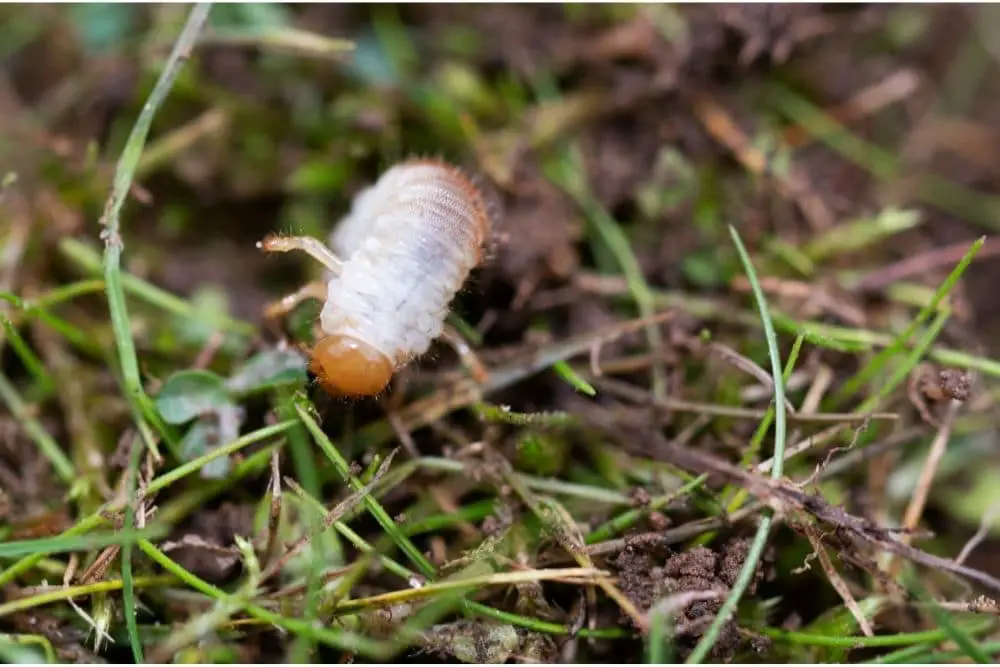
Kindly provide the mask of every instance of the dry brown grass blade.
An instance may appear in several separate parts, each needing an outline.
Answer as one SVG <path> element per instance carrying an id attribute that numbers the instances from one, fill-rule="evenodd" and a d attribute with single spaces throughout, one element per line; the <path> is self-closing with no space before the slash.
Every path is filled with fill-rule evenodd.
<path id="1" fill-rule="evenodd" d="M 482 588 L 488 586 L 498 586 L 537 581 L 553 581 L 578 585 L 592 584 L 599 579 L 608 577 L 607 573 L 595 568 L 580 567 L 547 570 L 541 569 L 532 569 L 509 572 L 502 572 L 464 578 L 452 578 L 436 581 L 421 587 L 404 589 L 368 597 L 342 601 L 333 609 L 338 615 L 359 611 L 369 611 L 392 606 L 402 603 L 431 597 L 442 591 L 469 588 Z"/>
<path id="2" fill-rule="evenodd" d="M 980 525 L 976 532 L 965 544 L 955 559 L 956 564 L 963 564 L 973 550 L 985 540 L 996 519 L 998 513 L 1000 513 L 1000 501 L 995 501 L 987 510 L 980 521 Z"/>
<path id="3" fill-rule="evenodd" d="M 875 114 L 883 109 L 905 99 L 917 91 L 921 83 L 920 77 L 916 69 L 904 68 L 895 71 L 884 78 L 860 90 L 845 102 L 825 111 L 832 118 L 843 124 L 854 122 Z M 813 141 L 812 135 L 802 126 L 794 125 L 785 130 L 784 138 L 789 147 L 796 149 L 805 147 Z"/>
<path id="4" fill-rule="evenodd" d="M 272 451 L 270 463 L 270 472 L 271 476 L 270 483 L 271 501 L 270 501 L 266 540 L 263 555 L 263 561 L 265 565 L 271 563 L 276 554 L 277 543 L 282 510 L 282 491 L 280 469 L 280 450 L 276 449 Z"/>
<path id="5" fill-rule="evenodd" d="M 717 141 L 731 151 L 736 159 L 749 171 L 758 176 L 769 175 L 775 178 L 780 193 L 797 204 L 815 231 L 829 230 L 837 221 L 803 175 L 794 169 L 784 178 L 778 177 L 770 167 L 768 156 L 754 146 L 749 138 L 740 128 L 728 112 L 717 101 L 704 94 L 695 98 L 693 106 L 695 114 L 708 133 Z"/>
<path id="6" fill-rule="evenodd" d="M 804 531 L 820 564 L 833 587 L 837 592 L 865 635 L 870 637 L 874 635 L 874 631 L 845 582 L 836 570 L 829 556 L 823 543 L 814 526 L 805 525 Z"/>
<path id="7" fill-rule="evenodd" d="M 863 327 L 868 326 L 868 319 L 864 310 L 836 292 L 833 286 L 821 281 L 804 281 L 764 276 L 759 279 L 760 286 L 766 294 L 787 298 L 800 305 L 798 308 L 802 316 L 818 317 L 824 315 L 832 315 L 852 326 Z M 730 288 L 745 293 L 751 293 L 750 283 L 745 276 L 737 276 L 730 281 Z"/>
<path id="8" fill-rule="evenodd" d="M 953 426 L 962 402 L 957 400 L 951 400 L 948 405 L 946 413 L 932 443 L 913 494 L 905 512 L 902 524 L 902 530 L 906 532 L 899 537 L 902 543 L 908 545 L 910 541 L 910 533 L 916 529 L 922 516 L 940 463 L 945 453 L 951 434 Z M 887 568 L 890 576 L 894 577 L 900 572 L 901 562 L 896 558 Z"/>
<path id="9" fill-rule="evenodd" d="M 560 527 L 555 532 L 556 539 L 581 568 L 595 568 L 590 556 L 586 551 L 583 538 L 576 523 L 565 509 L 554 503 L 549 503 L 547 508 L 539 508 L 540 515 L 547 517 L 552 524 Z M 598 576 L 595 580 L 596 585 L 628 615 L 637 629 L 644 634 L 649 631 L 649 620 L 648 615 L 640 611 L 632 601 L 606 576 Z M 538 509 L 537 502 L 523 485 L 518 485 L 521 492 L 528 494 L 524 499 Z M 508 483 L 515 477 L 507 475 Z"/>

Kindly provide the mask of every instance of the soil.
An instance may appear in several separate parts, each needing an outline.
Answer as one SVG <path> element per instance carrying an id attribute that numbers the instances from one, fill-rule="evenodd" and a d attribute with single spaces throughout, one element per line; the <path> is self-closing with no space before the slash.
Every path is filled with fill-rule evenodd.
<path id="1" fill-rule="evenodd" d="M 732 591 L 752 540 L 753 522 L 722 520 L 705 546 L 663 536 L 719 515 L 731 498 L 716 474 L 703 489 L 650 509 L 682 462 L 669 457 L 668 441 L 738 464 L 759 423 L 725 415 L 702 418 L 688 403 L 767 408 L 747 364 L 770 371 L 753 304 L 726 226 L 734 225 L 753 257 L 772 306 L 801 321 L 896 332 L 917 312 L 894 287 L 933 291 L 974 241 L 997 226 L 985 198 L 1000 193 L 993 122 L 1000 95 L 994 80 L 997 62 L 980 38 L 973 8 L 846 5 L 535 6 L 293 6 L 291 24 L 320 35 L 358 41 L 354 58 L 303 57 L 223 44 L 200 45 L 153 125 L 149 146 L 222 113 L 224 122 L 141 169 L 123 216 L 124 270 L 186 300 L 220 294 L 228 314 L 258 327 L 244 348 L 179 341 L 163 312 L 129 300 L 143 381 L 151 395 L 174 373 L 198 364 L 224 375 L 256 352 L 303 342 L 291 326 L 264 322 L 264 305 L 319 273 L 299 257 L 263 255 L 253 245 L 269 232 L 299 229 L 322 237 L 360 189 L 405 154 L 440 155 L 464 167 L 489 196 L 495 224 L 487 258 L 456 298 L 453 310 L 482 336 L 475 347 L 491 368 L 508 368 L 565 340 L 620 327 L 638 313 L 600 220 L 615 221 L 650 289 L 666 294 L 675 313 L 658 327 L 664 342 L 651 361 L 644 330 L 616 331 L 598 346 L 602 373 L 592 373 L 596 344 L 585 344 L 572 365 L 596 386 L 597 397 L 584 396 L 552 371 L 534 373 L 489 395 L 489 401 L 535 417 L 527 429 L 451 408 L 411 429 L 419 397 L 439 397 L 458 366 L 444 344 L 404 371 L 386 397 L 346 402 L 307 385 L 322 427 L 362 479 L 391 448 L 464 463 L 460 476 L 423 467 L 379 500 L 402 523 L 492 499 L 490 511 L 412 538 L 436 565 L 454 564 L 476 552 L 503 570 L 564 558 L 574 540 L 631 506 L 641 517 L 621 535 L 621 547 L 592 559 L 641 613 L 668 608 L 677 659 L 690 654 Z M 69 237 L 98 248 L 98 222 L 127 133 L 169 48 L 154 10 L 135 10 L 135 38 L 100 53 L 85 45 L 68 14 L 41 7 L 32 10 L 39 31 L 0 60 L 0 164 L 18 176 L 0 195 L 0 290 L 29 299 L 85 275 L 61 246 Z M 0 412 L 0 540 L 58 535 L 93 508 L 65 500 L 68 490 L 23 425 L 30 419 L 66 449 L 97 500 L 111 500 L 128 450 L 132 415 L 109 363 L 113 342 L 102 294 L 61 305 L 59 315 L 94 337 L 103 352 L 89 352 L 25 324 L 25 342 L 51 371 L 59 391 L 43 392 L 8 337 L 0 367 L 29 403 L 22 414 Z M 921 366 L 879 406 L 899 417 L 863 444 L 916 428 L 908 443 L 813 484 L 828 505 L 877 526 L 896 525 L 911 497 L 894 492 L 893 472 L 921 466 L 925 449 L 958 402 L 972 425 L 960 430 L 963 455 L 938 479 L 923 515 L 914 545 L 951 560 L 979 526 L 936 493 L 964 486 L 978 470 L 999 465 L 994 451 L 972 451 L 995 431 L 994 376 L 936 361 Z M 525 587 L 483 588 L 479 602 L 578 629 L 617 628 L 623 639 L 588 639 L 447 615 L 401 658 L 474 661 L 645 660 L 639 625 L 598 588 L 546 581 L 530 594 Z M 724 623 L 710 654 L 711 661 L 816 659 L 763 636 L 758 627 L 805 628 L 845 604 L 819 565 L 793 573 L 812 553 L 808 540 L 785 524 L 776 530 L 743 595 L 742 613 Z M 159 545 L 172 559 L 213 586 L 232 587 L 246 575 L 236 537 L 252 539 L 263 552 L 269 470 L 262 469 L 185 510 Z M 952 295 L 953 317 L 937 342 L 974 357 L 1000 354 L 997 250 L 991 237 Z M 44 635 L 64 660 L 130 659 L 123 623 L 113 643 L 94 650 L 73 613 L 40 609 L 0 616 L 0 631 Z M 568 499 L 574 527 L 538 532 L 530 502 L 511 480 L 513 472 L 616 489 L 629 499 L 623 507 Z M 829 373 L 832 394 L 864 363 L 865 355 L 809 343 L 799 358 L 796 406 L 817 376 Z M 792 119 L 779 88 L 838 118 L 853 139 L 881 148 L 854 154 Z M 856 597 L 879 588 L 872 543 L 843 540 L 825 536 Z M 205 610 L 204 599 L 152 592 L 142 598 L 141 625 L 178 628 Z M 839 249 L 835 232 L 893 207 L 919 212 L 919 225 Z M 218 636 L 245 661 L 282 660 L 289 639 L 256 624 Z M 285 481 L 310 468 L 327 510 L 350 496 L 323 456 L 298 462 L 286 449 L 279 464 Z M 848 433 L 799 459 L 789 477 L 801 481 L 855 447 Z M 929 619 L 902 603 L 879 617 L 879 633 L 927 628 Z M 397 575 L 374 569 L 360 577 L 351 598 L 401 590 Z M 243 433 L 279 420 L 269 397 L 245 400 Z M 999 541 L 987 536 L 965 564 L 1000 578 Z M 208 481 L 194 476 L 156 495 L 158 511 L 177 505 Z M 927 567 L 923 578 L 943 600 L 960 595 L 953 579 Z M 362 513 L 349 524 L 379 547 L 386 545 L 377 522 Z M 394 607 L 362 619 L 374 634 L 392 635 Z M 375 447 L 357 436 L 388 415 L 399 417 Z M 667 405 L 650 397 L 651 365 L 665 372 Z M 41 582 L 32 575 L 5 586 L 0 606 Z M 793 438 L 818 433 L 824 424 L 792 421 Z M 568 413 L 573 424 L 547 425 L 542 414 Z M 927 173 L 967 190 L 928 187 Z M 288 510 L 284 519 L 302 529 L 303 510 Z M 302 611 L 302 595 L 287 599 L 291 617 Z M 637 390 L 642 400 L 614 391 L 615 382 Z M 782 331 L 781 352 L 786 359 L 794 337 Z M 278 575 L 268 593 L 297 582 Z M 144 575 L 161 572 L 144 558 L 137 566 Z M 713 354 L 708 339 L 738 351 Z M 178 463 L 148 463 L 157 476 Z M 770 457 L 771 436 L 753 462 Z M 241 450 L 234 466 L 260 450 Z M 345 563 L 362 557 L 346 545 Z M 399 33 L 409 41 L 378 46 Z"/>

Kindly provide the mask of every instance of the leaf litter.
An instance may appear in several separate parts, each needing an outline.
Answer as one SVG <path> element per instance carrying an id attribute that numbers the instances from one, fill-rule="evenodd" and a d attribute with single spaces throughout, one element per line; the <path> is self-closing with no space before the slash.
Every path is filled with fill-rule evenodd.
<path id="1" fill-rule="evenodd" d="M 944 636 L 973 656 L 989 650 L 988 636 L 968 635 L 968 614 L 985 614 L 1000 585 L 987 558 L 991 536 L 960 549 L 980 527 L 953 520 L 935 491 L 962 485 L 990 466 L 975 441 L 992 431 L 991 338 L 997 318 L 981 287 L 995 277 L 991 239 L 942 298 L 934 294 L 980 232 L 989 194 L 959 195 L 932 175 L 948 173 L 987 194 L 995 177 L 971 148 L 957 171 L 921 136 L 898 165 L 874 148 L 917 134 L 911 107 L 927 98 L 925 52 L 963 65 L 941 96 L 973 96 L 976 69 L 997 66 L 983 54 L 944 52 L 939 8 L 505 7 L 452 15 L 433 7 L 256 10 L 220 7 L 158 116 L 122 219 L 122 282 L 143 390 L 153 398 L 137 422 L 114 369 L 122 334 L 108 323 L 95 229 L 126 134 L 149 89 L 133 82 L 157 74 L 185 13 L 134 11 L 134 34 L 93 11 L 74 20 L 52 9 L 26 13 L 11 31 L 0 105 L 22 123 L 0 138 L 17 178 L 4 178 L 0 225 L 4 329 L 0 374 L 0 540 L 11 542 L 122 529 L 127 510 L 153 531 L 139 540 L 126 568 L 119 544 L 0 559 L 0 649 L 14 635 L 68 661 L 127 660 L 139 641 L 151 657 L 209 661 L 422 657 L 470 662 L 645 660 L 666 645 L 682 660 L 698 648 L 745 565 L 754 523 L 769 509 L 777 519 L 736 614 L 714 634 L 708 660 L 810 661 L 827 655 L 794 628 L 840 612 L 856 622 L 843 636 L 846 658 L 869 641 L 939 627 L 938 607 L 914 606 L 913 567 L 950 619 Z M 348 403 L 324 397 L 309 377 L 299 347 L 316 304 L 303 305 L 283 332 L 260 327 L 263 302 L 310 276 L 307 264 L 255 257 L 251 244 L 267 232 L 293 229 L 320 236 L 385 165 L 405 153 L 448 155 L 494 188 L 502 221 L 490 260 L 457 298 L 454 310 L 491 372 L 482 386 L 464 375 L 450 351 L 438 346 L 382 398 Z M 797 334 L 803 346 L 783 408 L 796 433 L 786 449 L 786 478 L 770 480 L 771 431 L 754 431 L 775 412 L 758 317 L 725 231 L 731 221 L 751 249 L 786 353 Z M 925 470 L 908 509 L 886 494 L 900 461 Z M 988 90 L 968 104 L 969 126 L 988 119 Z M 81 588 L 72 608 L 51 597 L 55 580 Z M 923 190 L 903 178 L 918 149 L 922 180 Z M 914 641 L 909 648 L 932 658 L 939 644 Z M 823 108 L 851 134 L 833 138 Z M 888 43 L 893 48 L 876 57 L 861 45 Z M 120 618 L 135 603 L 135 635 Z M 892 350 L 874 368 L 873 347 Z M 740 467 L 751 440 L 761 447 Z M 140 438 L 151 453 L 132 458 Z"/>

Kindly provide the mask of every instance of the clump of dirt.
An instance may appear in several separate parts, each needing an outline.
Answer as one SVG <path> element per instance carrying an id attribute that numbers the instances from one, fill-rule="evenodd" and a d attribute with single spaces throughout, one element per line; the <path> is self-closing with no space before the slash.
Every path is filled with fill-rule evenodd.
<path id="1" fill-rule="evenodd" d="M 504 202 L 503 216 L 498 222 L 495 259 L 489 266 L 516 288 L 512 309 L 518 309 L 524 305 L 540 282 L 550 278 L 560 280 L 567 280 L 579 266 L 579 256 L 576 246 L 582 236 L 582 223 L 571 201 L 551 183 L 541 178 L 537 165 L 532 161 L 527 161 L 519 168 L 514 185 L 517 195 Z"/>
<path id="2" fill-rule="evenodd" d="M 556 657 L 556 646 L 552 638 L 541 634 L 519 630 L 510 625 L 486 622 L 458 621 L 452 623 L 435 626 L 424 633 L 422 640 L 427 650 L 441 657 L 453 656 L 466 663 L 493 664 L 504 664 L 515 658 L 519 661 L 533 663 L 553 663 Z"/>
<path id="3" fill-rule="evenodd" d="M 677 554 L 659 544 L 636 540 L 630 541 L 611 563 L 617 571 L 620 589 L 641 611 L 649 611 L 662 602 L 666 605 L 674 621 L 673 631 L 681 657 L 690 652 L 715 618 L 729 594 L 745 561 L 749 546 L 749 539 L 737 538 L 724 543 L 717 551 L 701 546 Z M 731 619 L 725 623 L 711 654 L 715 659 L 728 660 L 735 655 L 741 643 L 736 621 Z M 745 594 L 752 596 L 763 577 L 764 571 L 759 562 Z"/>

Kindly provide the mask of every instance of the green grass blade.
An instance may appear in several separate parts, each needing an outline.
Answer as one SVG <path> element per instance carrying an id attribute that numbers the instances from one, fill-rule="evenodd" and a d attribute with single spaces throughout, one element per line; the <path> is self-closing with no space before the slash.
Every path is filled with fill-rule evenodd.
<path id="1" fill-rule="evenodd" d="M 44 546 L 36 547 L 34 541 L 30 541 L 31 546 L 25 547 L 20 553 L 26 554 L 15 563 L 0 573 L 0 587 L 12 582 L 16 577 L 29 570 L 45 558 L 52 550 Z M 101 515 L 95 513 L 79 521 L 59 536 L 44 539 L 51 540 L 64 540 L 82 535 L 102 524 L 104 520 Z M 0 544 L 0 557 L 4 557 L 4 549 L 19 543 Z M 17 557 L 17 553 L 7 554 L 7 557 Z"/>
<path id="2" fill-rule="evenodd" d="M 727 599 L 713 621 L 688 658 L 688 664 L 697 664 L 703 661 L 715 643 L 723 626 L 735 612 L 741 598 L 751 581 L 765 547 L 772 518 L 770 514 L 766 514 L 761 519 L 743 565 Z M 771 364 L 771 374 L 774 381 L 774 406 L 785 406 L 785 394 L 781 360 L 775 330 L 769 314 L 767 303 L 750 258 L 735 228 L 730 225 L 730 233 L 753 291 L 763 326 Z M 774 463 L 770 478 L 777 480 L 783 475 L 784 450 L 786 444 L 787 416 L 785 409 L 775 409 L 775 426 Z"/>
<path id="3" fill-rule="evenodd" d="M 496 609 L 475 601 L 465 600 L 465 608 L 472 613 L 537 632 L 565 636 L 571 635 L 584 638 L 605 639 L 627 638 L 633 634 L 622 628 L 592 629 L 583 628 L 578 630 L 572 630 L 567 626 Z"/>
<path id="4" fill-rule="evenodd" d="M 286 617 L 254 604 L 249 604 L 201 579 L 181 566 L 148 541 L 144 540 L 139 542 L 140 549 L 155 562 L 192 588 L 217 601 L 231 601 L 250 615 L 263 621 L 301 636 L 306 636 L 339 650 L 352 652 L 372 658 L 379 658 L 386 651 L 385 644 L 345 630 L 322 627 L 307 623 L 299 619 Z"/>
<path id="5" fill-rule="evenodd" d="M 907 328 L 898 335 L 891 344 L 880 351 L 841 388 L 833 397 L 833 405 L 839 404 L 848 397 L 853 395 L 866 383 L 883 369 L 890 359 L 906 348 L 910 339 L 921 325 L 928 320 L 933 313 L 938 312 L 940 304 L 948 295 L 968 268 L 977 253 L 985 242 L 985 237 L 980 237 L 972 246 L 935 292 L 930 302 L 920 311 Z"/>
<path id="6" fill-rule="evenodd" d="M 298 480 L 305 492 L 311 497 L 321 497 L 321 486 L 312 449 L 309 444 L 309 440 L 301 422 L 295 418 L 294 401 L 292 396 L 282 395 L 277 413 L 283 418 L 292 422 L 293 426 L 288 430 L 289 449 Z M 304 514 L 308 533 L 314 536 L 309 545 L 311 552 L 307 577 L 307 589 L 302 617 L 307 623 L 314 624 L 318 612 L 319 604 L 320 565 L 323 561 L 323 541 L 319 537 L 320 519 L 325 513 L 325 509 L 321 511 Z M 308 637 L 299 636 L 288 652 L 289 661 L 296 663 L 308 662 L 315 649 L 315 641 Z"/>
<path id="7" fill-rule="evenodd" d="M 655 312 L 655 301 L 654 294 L 643 273 L 630 241 L 620 225 L 589 190 L 576 155 L 571 150 L 564 150 L 557 158 L 544 168 L 547 176 L 573 198 L 587 219 L 589 227 L 595 230 L 603 245 L 612 256 L 624 275 L 628 289 L 642 318 L 651 318 Z M 660 399 L 666 395 L 666 374 L 662 363 L 653 363 L 652 368 L 653 394 Z M 658 325 L 650 324 L 645 327 L 651 353 L 662 348 L 662 335 Z"/>
<path id="8" fill-rule="evenodd" d="M 902 170 L 900 160 L 890 151 L 865 141 L 850 131 L 830 115 L 783 85 L 772 83 L 767 89 L 767 100 L 778 112 L 801 126 L 831 149 L 850 161 L 869 171 L 875 179 L 891 180 L 900 175 Z M 914 197 L 922 202 L 974 222 L 988 229 L 997 230 L 1000 226 L 1000 197 L 984 194 L 934 174 L 920 174 L 918 185 L 912 191 Z"/>
<path id="9" fill-rule="evenodd" d="M 364 498 L 364 502 L 370 513 L 424 576 L 434 578 L 436 570 L 420 551 L 400 529 L 384 509 L 369 493 Z M 317 444 L 330 460 L 341 477 L 354 491 L 359 490 L 365 485 L 350 472 L 350 466 L 312 417 L 301 406 L 296 405 L 296 411 Z"/>
<path id="10" fill-rule="evenodd" d="M 166 440 L 171 441 L 172 437 L 143 388 L 122 285 L 120 260 L 123 248 L 120 232 L 120 213 L 128 194 L 154 117 L 191 52 L 210 11 L 211 3 L 199 3 L 193 7 L 153 89 L 131 131 L 115 170 L 112 192 L 101 219 L 104 229 L 101 235 L 105 242 L 104 265 L 105 290 L 126 393 L 138 427 L 142 430 L 144 420 L 152 423 Z M 135 617 L 135 597 L 132 574 L 131 542 L 123 545 L 121 561 L 125 620 L 133 655 L 137 663 L 143 663 L 143 654 Z M 136 475 L 143 452 L 143 438 L 136 438 L 129 465 L 125 514 L 125 525 L 130 528 L 134 523 Z"/>
<path id="11" fill-rule="evenodd" d="M 575 390 L 583 394 L 591 397 L 596 396 L 597 392 L 593 386 L 577 374 L 567 362 L 563 361 L 557 361 L 552 367 L 555 373 Z"/>
<path id="12" fill-rule="evenodd" d="M 903 383 L 927 352 L 943 328 L 951 314 L 949 308 L 938 313 L 928 329 L 923 333 L 899 367 L 895 369 L 891 376 L 878 392 L 866 399 L 859 407 L 859 412 L 869 412 L 874 411 L 882 400 Z"/>
<path id="13" fill-rule="evenodd" d="M 207 317 L 206 313 L 200 311 L 190 302 L 148 282 L 134 275 L 122 272 L 121 277 L 121 285 L 125 292 L 137 299 L 173 315 L 184 318 L 193 318 L 200 321 Z M 100 273 L 102 269 L 100 256 L 92 246 L 76 238 L 65 238 L 60 243 L 59 249 L 62 254 L 86 272 L 92 274 Z M 256 327 L 250 323 L 234 319 L 223 314 L 218 314 L 206 323 L 233 334 L 249 337 L 256 334 Z M 103 286 L 104 280 L 96 281 Z"/>
<path id="14" fill-rule="evenodd" d="M 6 336 L 8 343 L 39 387 L 43 395 L 48 395 L 54 386 L 52 378 L 46 369 L 44 364 L 32 350 L 12 321 L 0 313 L 0 323 Z"/>
<path id="15" fill-rule="evenodd" d="M 757 631 L 774 641 L 790 644 L 831 648 L 864 648 L 871 649 L 878 648 L 907 647 L 917 644 L 936 645 L 948 639 L 948 634 L 941 629 L 873 636 L 874 637 L 856 636 L 842 637 L 811 633 L 792 631 L 775 628 L 762 628 Z M 995 620 L 985 620 L 962 626 L 965 632 L 973 635 L 985 632 L 996 625 Z"/>
<path id="16" fill-rule="evenodd" d="M 211 3 L 199 3 L 192 8 L 184 28 L 176 42 L 153 89 L 131 131 L 116 167 L 112 191 L 100 220 L 104 228 L 101 234 L 105 247 L 103 264 L 105 288 L 125 391 L 137 423 L 144 419 L 152 423 L 167 441 L 176 440 L 159 417 L 154 406 L 143 388 L 122 285 L 121 259 L 123 244 L 120 232 L 120 214 L 131 187 L 135 171 L 154 117 L 189 55 L 210 11 Z"/>
<path id="17" fill-rule="evenodd" d="M 56 316 L 49 312 L 46 307 L 39 304 L 27 305 L 18 297 L 8 292 L 0 292 L 0 298 L 23 310 L 18 321 L 22 325 L 26 319 L 36 318 L 68 340 L 77 348 L 95 356 L 99 356 L 103 354 L 101 346 L 89 335 L 77 327 L 62 318 Z M 100 281 L 103 287 L 104 282 Z"/>
<path id="18" fill-rule="evenodd" d="M 647 664 L 673 664 L 673 646 L 670 640 L 671 635 L 667 627 L 672 621 L 673 615 L 654 606 L 650 613 L 650 629 L 647 644 Z"/>
<path id="19" fill-rule="evenodd" d="M 745 468 L 753 465 L 762 445 L 765 436 L 776 416 L 776 403 L 772 402 L 769 406 L 764 417 L 752 437 L 750 445 L 741 460 L 741 466 Z M 805 337 L 800 334 L 796 338 L 790 353 L 781 377 L 786 384 L 794 369 Z M 727 507 L 727 511 L 731 513 L 739 509 L 747 496 L 747 491 L 743 489 L 735 494 Z"/>
<path id="20" fill-rule="evenodd" d="M 24 555 L 39 555 L 39 559 L 57 553 L 80 551 L 98 549 L 113 545 L 124 545 L 134 543 L 141 539 L 155 539 L 163 536 L 167 532 L 164 526 L 151 526 L 140 530 L 126 529 L 117 532 L 75 536 L 63 535 L 54 537 L 15 541 L 0 544 L 0 558 L 12 558 Z M 7 571 L 2 574 L 6 579 Z"/>
<path id="21" fill-rule="evenodd" d="M 182 464 L 164 474 L 153 479 L 145 490 L 146 495 L 151 495 L 173 484 L 184 477 L 197 471 L 213 460 L 230 455 L 248 446 L 266 439 L 283 433 L 293 426 L 296 422 L 288 420 L 267 426 L 242 436 L 228 444 L 214 449 L 196 458 Z"/>
<path id="22" fill-rule="evenodd" d="M 135 592 L 132 568 L 132 546 L 130 542 L 122 547 L 121 556 L 121 568 L 123 587 L 122 591 L 125 622 L 133 657 L 137 664 L 142 664 L 144 660 L 143 651 L 137 628 Z M 135 436 L 129 458 L 129 463 L 126 472 L 126 502 L 124 524 L 127 528 L 135 527 L 136 491 L 138 472 L 142 453 L 141 438 Z"/>
<path id="23" fill-rule="evenodd" d="M 989 657 L 966 630 L 958 624 L 954 622 L 949 613 L 941 607 L 927 591 L 910 569 L 910 574 L 906 578 L 906 585 L 918 600 L 928 603 L 928 608 L 932 617 L 939 626 L 967 657 L 979 664 L 993 664 Z"/>

